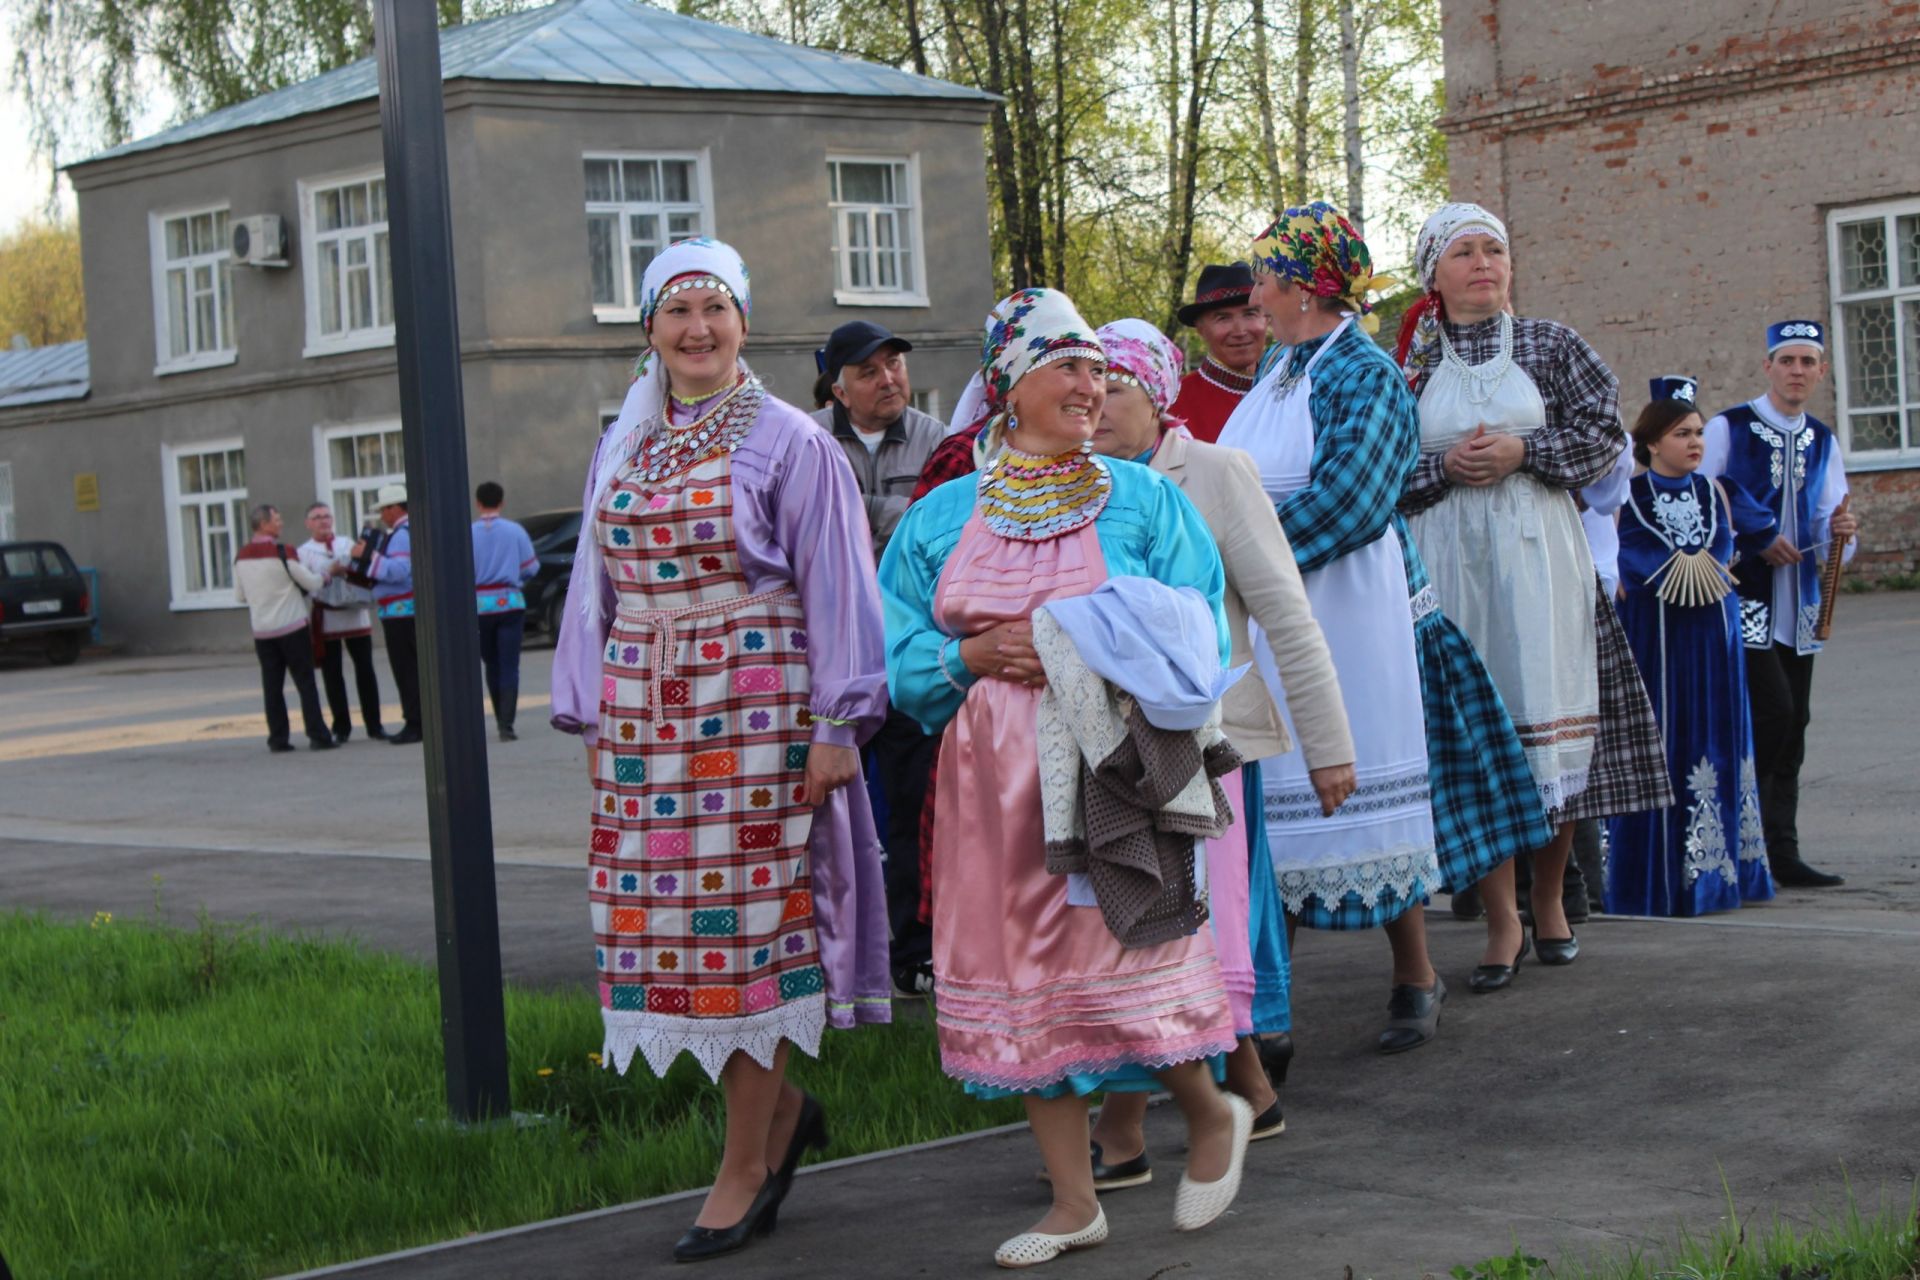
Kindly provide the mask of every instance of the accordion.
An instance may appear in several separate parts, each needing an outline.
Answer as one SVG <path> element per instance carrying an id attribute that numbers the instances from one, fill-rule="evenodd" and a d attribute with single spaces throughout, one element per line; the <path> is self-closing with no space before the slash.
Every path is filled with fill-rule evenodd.
<path id="1" fill-rule="evenodd" d="M 376 526 L 368 526 L 360 531 L 358 541 L 362 544 L 363 550 L 350 561 L 345 577 L 348 582 L 361 588 L 370 588 L 375 584 L 371 574 L 373 559 L 384 547 L 389 536 L 386 531 Z"/>

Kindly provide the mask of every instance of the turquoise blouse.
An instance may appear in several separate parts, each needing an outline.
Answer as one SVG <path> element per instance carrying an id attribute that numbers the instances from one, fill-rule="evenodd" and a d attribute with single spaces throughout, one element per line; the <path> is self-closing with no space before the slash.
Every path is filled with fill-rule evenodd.
<path id="1" fill-rule="evenodd" d="M 968 475 L 940 485 L 909 509 L 888 544 L 878 569 L 887 637 L 888 682 L 892 705 L 918 721 L 928 733 L 938 733 L 956 713 L 975 677 L 960 663 L 957 639 L 944 632 L 933 615 L 934 594 L 941 574 L 976 506 L 977 475 Z M 1223 666 L 1231 652 L 1223 606 L 1224 570 L 1209 527 L 1177 485 L 1147 467 L 1130 461 L 1107 459 L 1113 475 L 1112 494 L 1094 525 L 1109 577 L 1140 576 L 1174 587 L 1193 587 L 1209 600 L 1213 610 Z M 943 644 L 948 671 L 962 688 L 956 689 L 941 670 Z"/>

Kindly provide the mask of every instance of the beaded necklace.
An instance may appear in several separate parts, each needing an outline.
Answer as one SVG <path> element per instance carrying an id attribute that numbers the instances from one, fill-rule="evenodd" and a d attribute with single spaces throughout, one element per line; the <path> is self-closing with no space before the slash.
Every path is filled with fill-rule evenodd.
<path id="1" fill-rule="evenodd" d="M 1479 366 L 1469 366 L 1459 354 L 1442 326 L 1440 334 L 1443 361 L 1454 367 L 1463 382 L 1467 398 L 1471 404 L 1482 405 L 1490 401 L 1513 363 L 1513 322 L 1510 314 L 1503 312 L 1499 316 L 1499 338 L 1496 353 L 1492 359 Z"/>
<path id="2" fill-rule="evenodd" d="M 1111 495 L 1111 471 L 1105 461 L 1091 455 L 1091 444 L 1084 444 L 1070 452 L 1049 456 L 1033 456 L 1008 445 L 989 465 L 977 484 L 981 519 L 993 533 L 1006 538 L 1025 541 L 1043 541 L 1081 528 L 1093 521 L 1105 507 Z"/>
<path id="3" fill-rule="evenodd" d="M 653 483 L 678 474 L 708 458 L 735 451 L 757 421 L 765 396 L 764 386 L 756 376 L 745 375 L 698 418 L 686 424 L 674 425 L 664 411 L 641 431 L 645 442 L 636 453 L 633 464 L 644 481 Z"/>

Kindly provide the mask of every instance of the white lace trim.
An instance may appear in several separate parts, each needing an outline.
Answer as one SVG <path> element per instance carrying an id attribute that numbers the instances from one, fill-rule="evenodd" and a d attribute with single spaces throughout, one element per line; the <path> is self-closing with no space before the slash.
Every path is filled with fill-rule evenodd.
<path id="1" fill-rule="evenodd" d="M 624 1075 L 637 1051 L 655 1075 L 663 1077 L 682 1050 L 691 1054 L 714 1082 L 734 1052 L 744 1052 L 763 1067 L 770 1069 L 781 1041 L 786 1040 L 816 1059 L 827 1013 L 824 994 L 794 1000 L 755 1014 L 739 1017 L 692 1017 L 603 1008 L 603 1064 Z"/>
<path id="2" fill-rule="evenodd" d="M 1568 770 L 1549 780 L 1537 784 L 1543 808 L 1549 813 L 1562 808 L 1585 791 L 1589 785 L 1590 767 L 1584 766 L 1577 769 Z"/>
<path id="3" fill-rule="evenodd" d="M 1277 867 L 1276 884 L 1284 905 L 1290 913 L 1299 913 L 1310 899 L 1318 899 L 1328 910 L 1336 910 L 1349 892 L 1356 893 L 1367 906 L 1375 905 L 1388 888 L 1402 901 L 1411 898 L 1420 884 L 1430 891 L 1439 889 L 1441 878 L 1434 846 L 1403 845 L 1365 860 L 1334 865 Z"/>
<path id="4" fill-rule="evenodd" d="M 1718 871 L 1729 886 L 1737 884 L 1736 869 L 1728 850 L 1718 793 L 1718 774 L 1712 762 L 1703 756 L 1689 773 L 1687 783 L 1693 801 L 1689 807 L 1683 868 L 1690 886 L 1708 871 Z"/>
<path id="5" fill-rule="evenodd" d="M 1440 609 L 1436 588 L 1429 582 L 1410 598 L 1409 605 L 1412 618 L 1416 623 L 1428 615 Z"/>

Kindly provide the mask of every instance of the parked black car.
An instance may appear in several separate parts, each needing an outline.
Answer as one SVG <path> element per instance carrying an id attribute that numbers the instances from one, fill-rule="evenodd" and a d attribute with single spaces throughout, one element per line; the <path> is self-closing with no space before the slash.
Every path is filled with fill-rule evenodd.
<path id="1" fill-rule="evenodd" d="M 27 541 L 0 544 L 0 651 L 39 649 L 53 665 L 66 665 L 76 661 L 94 626 L 91 597 L 84 580 L 65 549 L 59 543 Z"/>
<path id="2" fill-rule="evenodd" d="M 571 508 L 537 513 L 520 521 L 531 539 L 539 564 L 534 577 L 524 587 L 528 624 L 557 641 L 566 601 L 567 590 L 581 525 L 581 509 Z"/>

